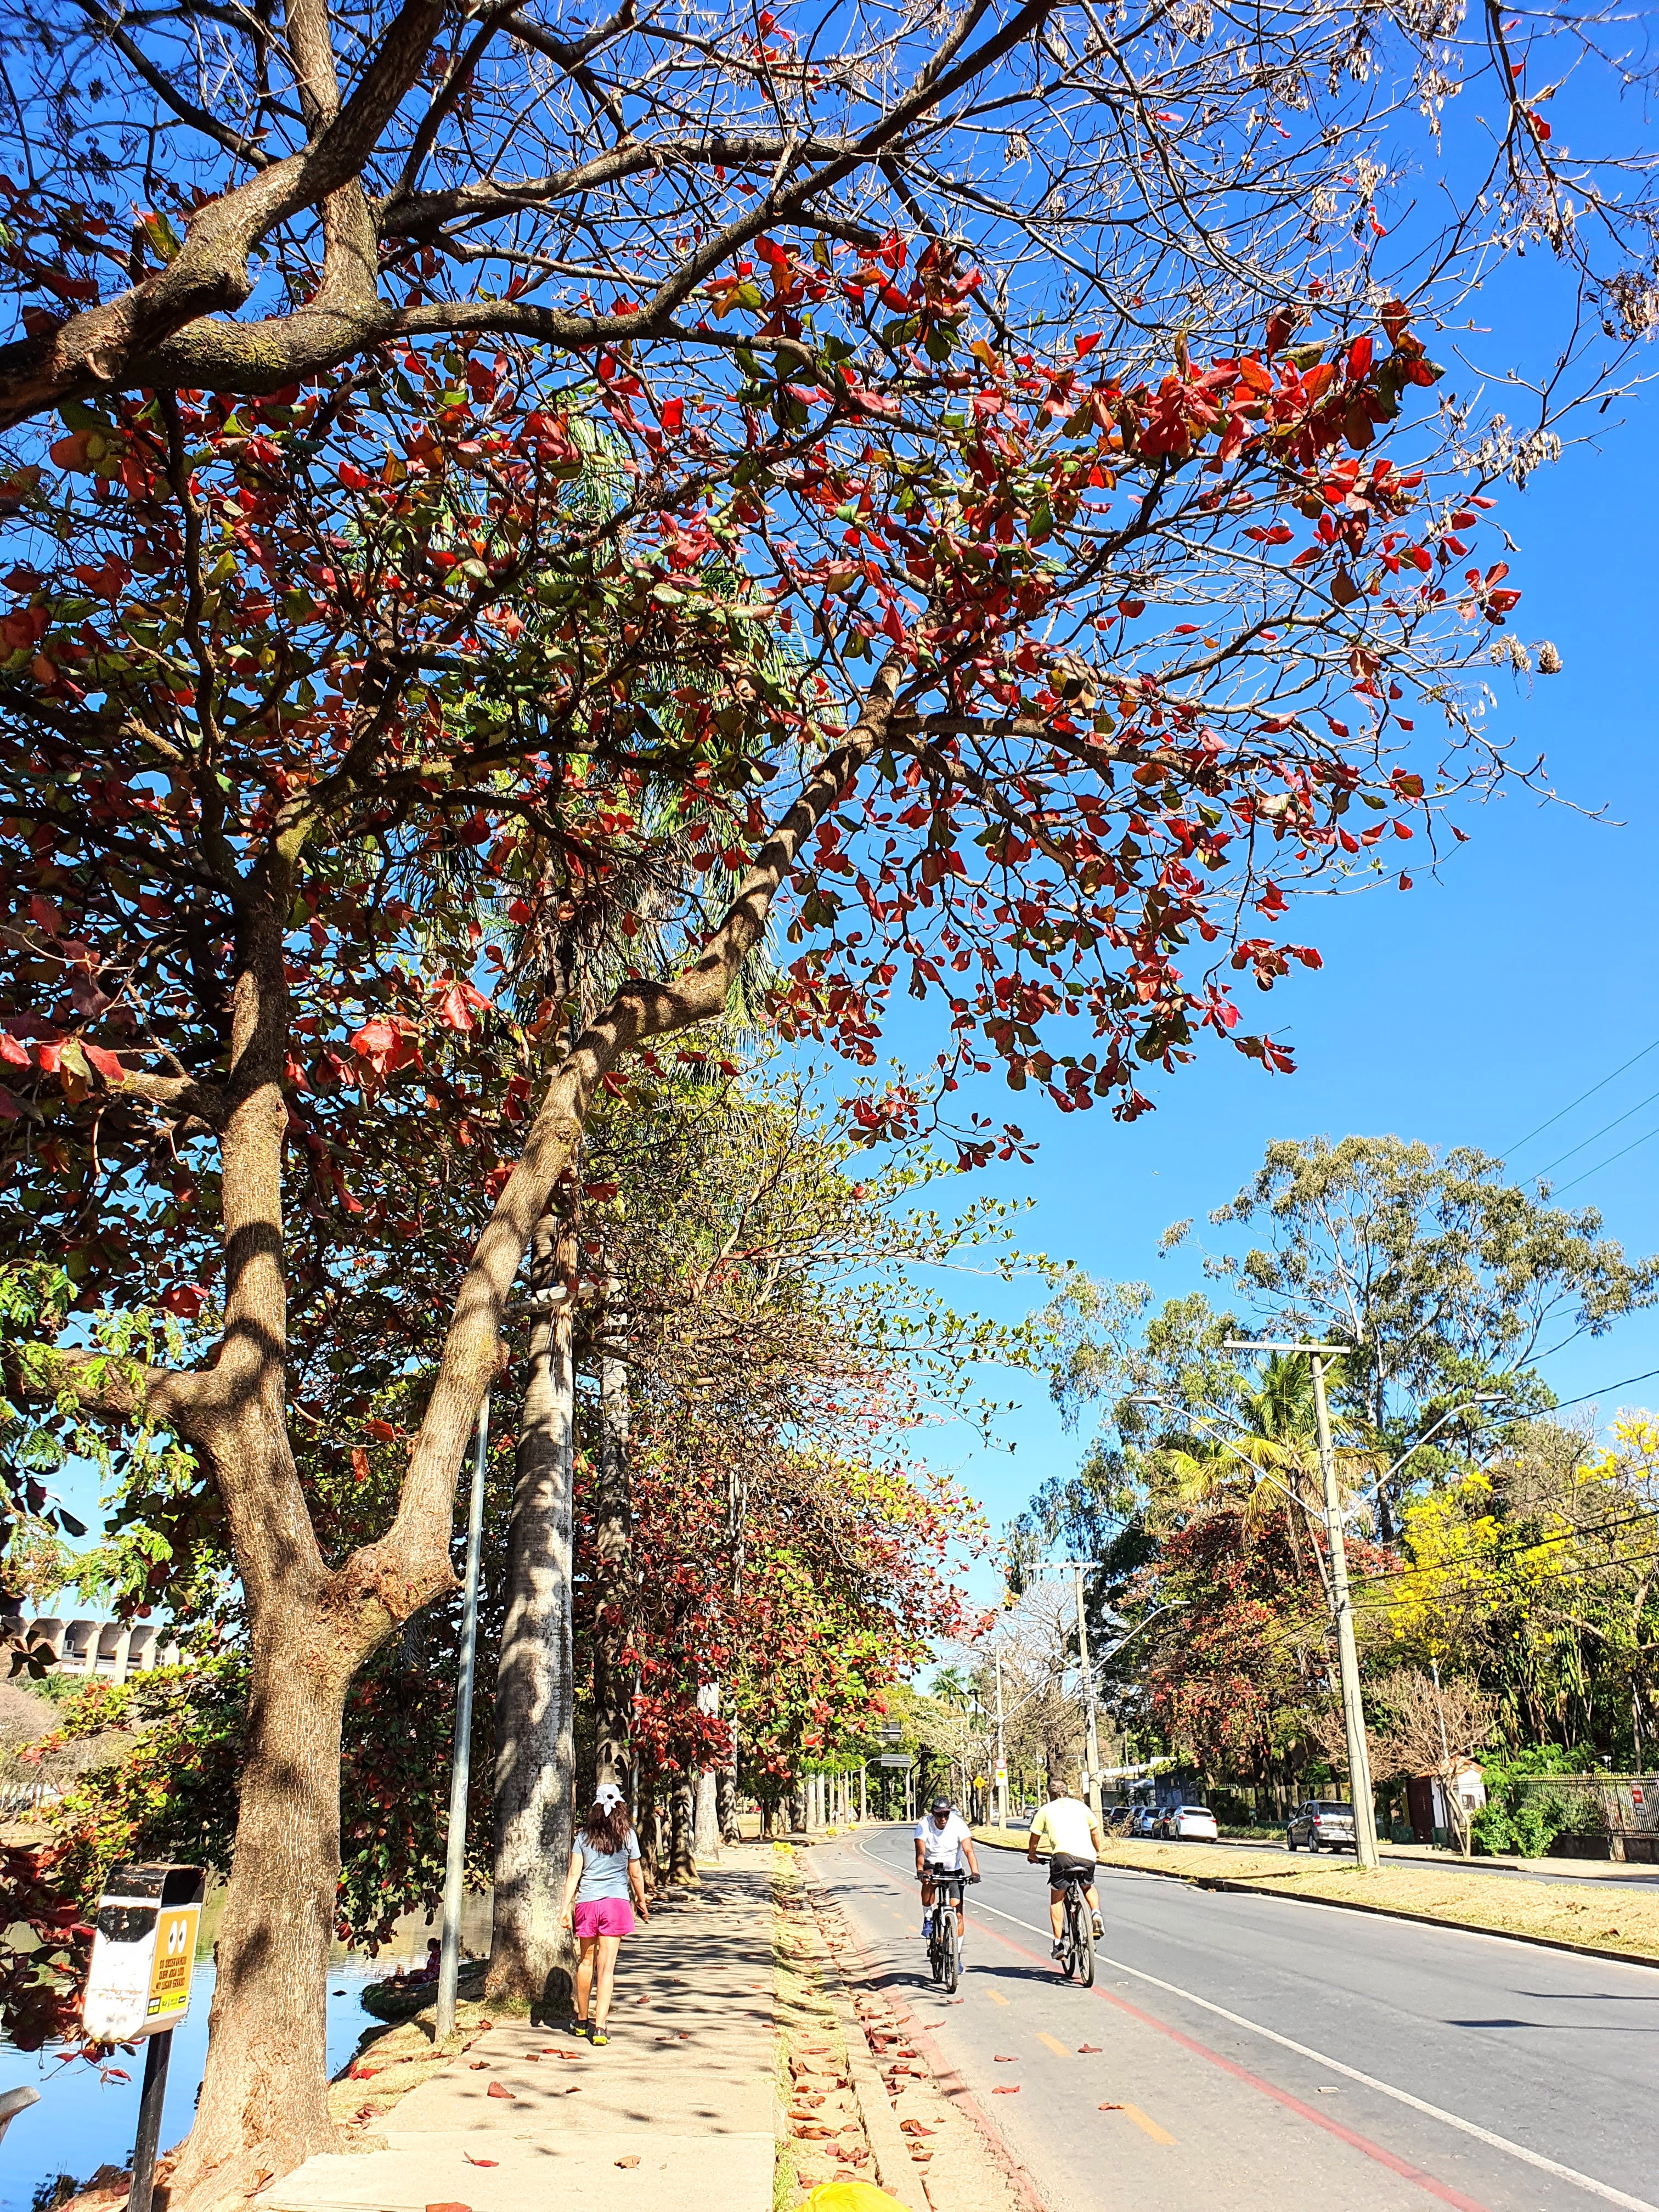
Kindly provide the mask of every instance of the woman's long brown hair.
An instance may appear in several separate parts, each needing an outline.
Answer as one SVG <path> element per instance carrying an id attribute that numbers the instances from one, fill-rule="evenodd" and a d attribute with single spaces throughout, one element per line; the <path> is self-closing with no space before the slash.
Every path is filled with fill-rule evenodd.
<path id="1" fill-rule="evenodd" d="M 582 1834 L 593 1851 L 608 1856 L 620 1852 L 624 1847 L 632 1826 L 631 1812 L 624 1801 L 606 1808 L 596 1803 L 591 1807 L 583 1826 Z"/>

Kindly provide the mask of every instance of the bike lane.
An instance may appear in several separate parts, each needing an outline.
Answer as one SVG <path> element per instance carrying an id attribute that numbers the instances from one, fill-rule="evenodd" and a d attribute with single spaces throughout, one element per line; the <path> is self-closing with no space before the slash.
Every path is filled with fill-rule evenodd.
<path id="1" fill-rule="evenodd" d="M 1423 2212 L 1437 2203 L 1471 2212 L 1566 2212 L 1596 2197 L 1650 2212 L 1639 2197 L 1519 2163 L 1502 2149 L 1377 2094 L 1383 2087 L 1310 2051 L 1295 2052 L 1177 2001 L 1110 1964 L 1113 1926 L 1133 1912 L 1133 1876 L 1101 1875 L 1108 1933 L 1094 1991 L 1067 1985 L 1048 1956 L 1045 1885 L 1041 1872 L 995 1850 L 980 1854 L 986 1881 L 970 1890 L 963 1987 L 950 1999 L 929 1978 L 907 1830 L 887 1830 L 813 1850 L 813 1870 L 831 1887 L 867 1955 L 870 1984 L 907 2007 L 941 2068 L 992 2121 L 1052 2212 L 1091 2212 L 1143 2191 L 1252 2212 L 1281 2206 L 1288 2195 L 1316 2191 L 1358 2212 Z"/>

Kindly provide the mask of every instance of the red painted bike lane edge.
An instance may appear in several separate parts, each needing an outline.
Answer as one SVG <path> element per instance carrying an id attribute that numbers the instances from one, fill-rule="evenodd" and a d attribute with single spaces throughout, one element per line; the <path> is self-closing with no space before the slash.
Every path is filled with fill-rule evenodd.
<path id="1" fill-rule="evenodd" d="M 1114 1993 L 1094 1987 L 1088 1994 L 1117 2008 L 1314 2125 L 1458 2212 L 1488 2212 L 1486 2207 L 1304 2102 Z M 1047 1968 L 1052 1961 L 1023 1945 L 980 1916 L 975 1925 L 1019 1957 Z M 902 1888 L 895 1876 L 872 1853 L 860 1853 L 884 1879 Z M 981 2124 L 990 2131 L 992 2124 L 981 2116 Z M 914 2031 L 920 2038 L 927 2035 L 919 2027 Z"/>

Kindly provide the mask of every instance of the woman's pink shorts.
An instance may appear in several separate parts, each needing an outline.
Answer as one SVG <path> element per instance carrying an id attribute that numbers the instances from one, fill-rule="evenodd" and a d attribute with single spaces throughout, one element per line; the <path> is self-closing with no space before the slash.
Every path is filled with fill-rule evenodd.
<path id="1" fill-rule="evenodd" d="M 575 1904 L 573 1913 L 574 1931 L 579 1939 L 589 1939 L 601 1936 L 621 1937 L 635 1932 L 635 1922 L 632 1905 L 624 1899 L 607 1898 Z"/>

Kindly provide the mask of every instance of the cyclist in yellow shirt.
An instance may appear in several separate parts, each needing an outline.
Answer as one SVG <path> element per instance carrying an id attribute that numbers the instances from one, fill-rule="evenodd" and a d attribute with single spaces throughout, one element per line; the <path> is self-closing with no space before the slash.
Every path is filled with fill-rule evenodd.
<path id="1" fill-rule="evenodd" d="M 1095 1881 L 1096 1863 L 1104 1851 L 1103 1833 L 1090 1807 L 1070 1795 L 1059 1775 L 1050 1775 L 1047 1781 L 1048 1802 L 1036 1816 L 1028 1837 L 1027 1858 L 1032 1863 L 1045 1856 L 1049 1860 L 1050 1910 L 1054 1958 L 1060 1957 L 1066 1882 L 1071 1874 L 1087 1875 L 1086 1896 L 1097 1939 L 1103 1936 Z"/>

